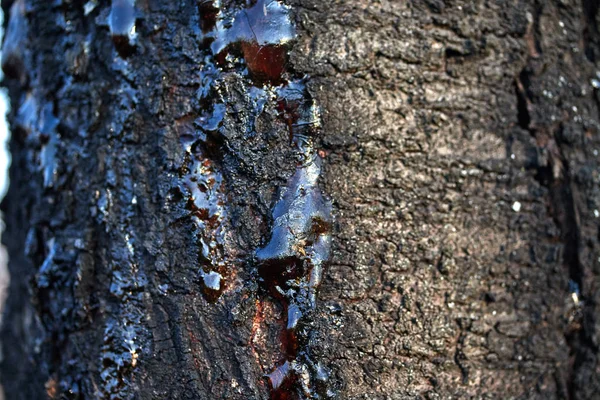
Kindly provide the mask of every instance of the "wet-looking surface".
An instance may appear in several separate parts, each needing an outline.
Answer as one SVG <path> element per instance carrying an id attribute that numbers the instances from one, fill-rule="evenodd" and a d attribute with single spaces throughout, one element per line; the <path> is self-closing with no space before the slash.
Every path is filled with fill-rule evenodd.
<path id="1" fill-rule="evenodd" d="M 12 151 L 11 188 L 2 206 L 11 280 L 1 331 L 0 379 L 9 399 L 185 399 L 210 398 L 247 399 L 332 397 L 331 386 L 342 386 L 340 398 L 596 398 L 600 388 L 598 362 L 600 174 L 598 2 L 471 2 L 191 0 L 187 1 L 13 0 L 3 2 L 7 20 L 2 62 L 11 102 Z M 326 194 L 335 194 L 334 229 Z M 318 123 L 321 104 L 324 128 Z"/>
<path id="2" fill-rule="evenodd" d="M 225 7 L 218 1 L 202 1 L 199 5 L 201 21 L 200 41 L 205 53 L 198 94 L 203 108 L 198 117 L 180 121 L 179 135 L 190 159 L 182 174 L 183 188 L 196 229 L 202 268 L 199 273 L 207 300 L 215 302 L 228 286 L 232 270 L 241 265 L 257 270 L 256 278 L 263 289 L 258 302 L 266 300 L 279 302 L 287 315 L 280 334 L 280 342 L 270 345 L 282 348 L 281 358 L 265 374 L 273 398 L 329 398 L 334 394 L 327 386 L 327 369 L 310 355 L 311 315 L 316 305 L 318 288 L 322 279 L 323 269 L 330 255 L 332 217 L 330 203 L 322 194 L 318 184 L 322 163 L 315 144 L 321 125 L 319 110 L 305 86 L 307 77 L 296 75 L 289 66 L 288 53 L 296 35 L 290 8 L 280 1 L 260 0 L 248 7 Z M 285 184 L 278 188 L 272 206 L 272 215 L 262 223 L 269 228 L 263 238 L 263 245 L 246 257 L 235 259 L 236 247 L 225 235 L 233 229 L 224 195 L 227 181 L 219 167 L 231 134 L 224 124 L 225 117 L 235 112 L 236 105 L 228 103 L 223 93 L 232 89 L 226 85 L 231 76 L 242 76 L 246 82 L 245 95 L 254 106 L 244 134 L 250 139 L 257 135 L 255 125 L 263 113 L 273 115 L 287 127 L 286 139 L 296 160 L 296 169 Z"/>
<path id="3" fill-rule="evenodd" d="M 136 38 L 136 19 L 135 0 L 112 0 L 110 12 L 108 16 L 108 25 L 116 47 L 118 51 L 122 56 L 126 56 L 133 52 L 133 48 Z"/>
<path id="4" fill-rule="evenodd" d="M 210 391 L 228 398 L 320 399 L 335 397 L 328 367 L 321 362 L 321 321 L 316 298 L 331 251 L 332 207 L 319 185 L 323 161 L 319 151 L 321 128 L 320 110 L 308 90 L 309 77 L 293 71 L 288 55 L 297 37 L 291 8 L 282 1 L 196 1 L 192 8 L 182 3 L 124 0 L 75 2 L 59 0 L 52 2 L 17 0 L 13 5 L 1 62 L 12 84 L 14 133 L 22 158 L 16 158 L 20 178 L 29 183 L 27 213 L 32 222 L 23 229 L 24 260 L 17 260 L 21 281 L 31 283 L 32 302 L 23 291 L 15 298 L 32 309 L 34 331 L 28 344 L 48 397 L 117 399 L 197 396 Z M 32 51 L 28 47 L 38 31 L 55 38 Z M 17 359 L 18 349 L 8 349 L 7 359 Z M 160 392 L 172 386 L 182 390 L 176 394 Z M 253 390 L 252 394 L 240 394 L 241 387 Z M 218 364 L 207 373 L 206 363 Z M 33 388 L 30 398 L 41 398 Z"/>

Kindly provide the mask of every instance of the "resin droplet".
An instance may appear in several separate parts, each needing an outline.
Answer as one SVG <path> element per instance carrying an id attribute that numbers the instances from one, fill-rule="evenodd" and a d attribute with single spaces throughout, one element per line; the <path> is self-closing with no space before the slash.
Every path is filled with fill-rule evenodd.
<path id="1" fill-rule="evenodd" d="M 271 373 L 267 375 L 268 379 L 272 389 L 277 390 L 281 388 L 285 381 L 289 376 L 292 369 L 290 362 L 286 361 L 284 364 L 278 367 Z"/>
<path id="2" fill-rule="evenodd" d="M 211 271 L 207 273 L 202 272 L 201 274 L 204 282 L 205 287 L 210 290 L 216 291 L 220 291 L 221 289 L 221 283 L 222 277 L 219 273 L 212 271 Z"/>
<path id="3" fill-rule="evenodd" d="M 215 271 L 205 272 L 201 269 L 200 274 L 203 280 L 203 293 L 207 301 L 214 303 L 218 300 L 224 289 L 223 284 L 223 278 L 221 274 Z"/>
<path id="4" fill-rule="evenodd" d="M 275 45 L 280 45 L 290 42 L 295 36 L 295 29 L 289 18 L 290 7 L 273 0 L 259 0 L 254 6 L 246 10 L 242 10 L 236 14 L 230 28 L 225 28 L 225 22 L 221 20 L 217 22 L 217 37 L 211 47 L 214 54 L 218 54 L 226 48 L 231 43 L 244 41 L 247 42 L 255 42 L 258 46 Z"/>
<path id="5" fill-rule="evenodd" d="M 226 108 L 225 104 L 215 104 L 211 113 L 205 113 L 195 120 L 195 124 L 199 127 L 204 131 L 216 131 L 219 127 L 224 118 L 226 112 Z"/>
<path id="6" fill-rule="evenodd" d="M 59 142 L 59 137 L 56 131 L 59 121 L 53 114 L 51 104 L 47 104 L 44 108 L 42 115 L 40 140 L 44 143 L 40 155 L 40 164 L 43 174 L 44 187 L 51 187 L 55 184 L 58 171 L 57 149 Z"/>
<path id="7" fill-rule="evenodd" d="M 295 37 L 295 29 L 290 19 L 290 8 L 278 1 L 270 0 L 259 0 L 255 5 L 248 9 L 242 10 L 235 15 L 232 22 L 222 19 L 217 22 L 216 26 L 215 39 L 211 46 L 213 53 L 217 55 L 225 51 L 230 45 L 239 44 L 250 73 L 256 78 L 263 78 L 269 81 L 278 82 L 286 69 L 288 45 Z"/>
<path id="8" fill-rule="evenodd" d="M 26 71 L 23 64 L 23 50 L 28 47 L 25 45 L 27 40 L 28 24 L 25 14 L 26 10 L 24 0 L 16 0 L 10 8 L 10 14 L 2 51 L 2 68 L 7 75 L 18 79 L 23 83 L 26 78 Z"/>
<path id="9" fill-rule="evenodd" d="M 121 56 L 126 56 L 132 53 L 136 35 L 136 29 L 135 25 L 136 19 L 135 0 L 112 0 L 111 10 L 108 19 L 108 23 L 111 34 L 117 50 Z"/>
<path id="10" fill-rule="evenodd" d="M 320 173 L 321 160 L 317 157 L 306 165 L 297 169 L 282 197 L 273 210 L 273 224 L 271 238 L 265 247 L 259 249 L 256 253 L 257 258 L 260 263 L 270 265 L 291 258 L 305 258 L 309 249 L 306 248 L 317 242 L 318 236 L 323 233 L 321 226 L 329 226 L 331 218 L 331 205 L 323 197 L 317 184 Z M 315 254 L 320 260 L 327 259 L 328 254 Z M 328 251 L 326 245 L 319 252 Z"/>
<path id="11" fill-rule="evenodd" d="M 288 330 L 292 330 L 296 329 L 297 325 L 303 314 L 302 313 L 299 308 L 295 303 L 291 303 L 288 307 L 288 315 L 287 328 Z"/>
<path id="12" fill-rule="evenodd" d="M 94 10 L 98 5 L 96 0 L 90 0 L 86 2 L 84 6 L 84 15 L 88 16 L 91 12 L 95 11 Z"/>
<path id="13" fill-rule="evenodd" d="M 39 106 L 37 100 L 32 93 L 28 93 L 25 99 L 21 105 L 18 110 L 16 121 L 16 126 L 21 129 L 29 140 L 34 140 L 33 137 L 38 138 L 35 136 L 37 125 L 38 120 Z"/>

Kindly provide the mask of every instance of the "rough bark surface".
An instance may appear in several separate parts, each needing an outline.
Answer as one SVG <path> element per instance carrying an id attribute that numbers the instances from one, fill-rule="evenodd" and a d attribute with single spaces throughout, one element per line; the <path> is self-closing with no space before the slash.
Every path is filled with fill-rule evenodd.
<path id="1" fill-rule="evenodd" d="M 302 321 L 298 358 L 309 372 L 285 387 L 291 398 L 391 399 L 436 398 L 594 399 L 600 397 L 600 253 L 599 249 L 600 193 L 600 40 L 597 1 L 552 0 L 439 1 L 289 0 L 298 37 L 291 43 L 289 63 L 281 78 L 291 82 L 307 75 L 308 92 L 321 108 L 323 126 L 313 139 L 324 164 L 320 190 L 333 200 L 333 248 L 315 309 Z M 283 188 L 289 187 L 297 165 L 288 127 L 274 95 L 255 95 L 257 67 L 242 46 L 249 72 L 229 58 L 208 99 L 201 94 L 209 74 L 204 31 L 212 29 L 210 1 L 137 0 L 134 13 L 135 37 L 111 17 L 119 6 L 127 12 L 129 1 L 21 0 L 1 3 L 6 11 L 12 8 L 2 56 L 12 103 L 11 186 L 3 207 L 8 231 L 2 236 L 10 255 L 11 286 L 2 331 L 1 379 L 8 399 L 68 398 L 213 399 L 268 399 L 273 370 L 291 355 L 282 334 L 289 306 L 267 284 L 254 254 L 269 241 L 273 222 L 272 210 Z M 217 134 L 203 140 L 201 151 L 214 181 L 222 182 L 217 206 L 227 206 L 227 220 L 199 229 L 184 186 L 192 164 L 184 141 L 195 135 L 199 118 L 210 121 L 220 103 L 225 107 Z M 212 293 L 205 277 L 214 271 L 222 274 L 224 290 Z M 202 257 L 200 241 L 208 235 L 218 243 L 218 252 Z M 222 10 L 241 10 L 257 2 L 223 1 Z M 319 382 L 313 392 L 302 388 L 303 381 Z M 267 92 L 282 83 L 266 80 Z"/>

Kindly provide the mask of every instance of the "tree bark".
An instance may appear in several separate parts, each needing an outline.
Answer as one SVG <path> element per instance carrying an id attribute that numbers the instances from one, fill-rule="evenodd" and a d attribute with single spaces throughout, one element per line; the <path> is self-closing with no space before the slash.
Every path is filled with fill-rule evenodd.
<path id="1" fill-rule="evenodd" d="M 3 323 L 1 377 L 7 399 L 278 399 L 358 399 L 465 398 L 600 399 L 600 251 L 600 166 L 600 41 L 597 0 L 439 1 L 289 0 L 281 1 L 22 0 L 1 2 L 9 15 L 2 62 L 11 101 L 11 186 L 3 205 L 11 282 Z"/>

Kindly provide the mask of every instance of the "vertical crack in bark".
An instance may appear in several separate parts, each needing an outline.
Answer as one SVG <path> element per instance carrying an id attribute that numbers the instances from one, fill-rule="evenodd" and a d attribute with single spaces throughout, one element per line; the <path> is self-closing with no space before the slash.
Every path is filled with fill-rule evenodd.
<path id="1" fill-rule="evenodd" d="M 599 41 L 600 35 L 598 28 L 597 18 L 600 5 L 599 0 L 582 0 L 584 22 L 583 20 L 583 44 L 585 54 L 590 62 L 595 63 L 598 57 L 598 49 L 600 45 Z"/>
<path id="2" fill-rule="evenodd" d="M 544 4 L 536 1 L 535 12 L 526 36 L 529 50 L 528 63 L 520 72 L 515 82 L 516 89 L 517 115 L 518 124 L 522 129 L 527 130 L 535 141 L 537 146 L 537 156 L 534 166 L 536 170 L 535 179 L 548 190 L 548 212 L 560 230 L 560 238 L 563 246 L 562 263 L 569 280 L 569 291 L 576 300 L 578 305 L 583 304 L 584 311 L 576 316 L 581 320 L 570 324 L 575 328 L 567 328 L 565 335 L 573 360 L 566 382 L 566 391 L 569 399 L 577 398 L 576 380 L 580 369 L 589 357 L 597 353 L 598 349 L 591 337 L 595 319 L 593 313 L 594 307 L 591 296 L 584 296 L 587 291 L 586 272 L 580 258 L 580 254 L 582 242 L 578 211 L 576 206 L 577 190 L 576 186 L 571 180 L 568 161 L 563 152 L 562 145 L 568 145 L 562 142 L 560 133 L 563 128 L 562 123 L 538 125 L 532 113 L 538 107 L 542 110 L 541 101 L 533 96 L 532 89 L 537 77 L 535 70 L 538 59 L 543 58 L 543 50 L 540 45 L 540 19 Z M 598 36 L 595 21 L 595 14 L 598 8 L 596 2 L 584 1 L 584 10 L 594 12 L 593 17 L 587 16 L 588 24 L 585 30 L 586 41 Z M 595 59 L 594 51 L 589 50 L 586 43 L 586 54 L 590 60 Z M 581 293 L 585 294 L 580 298 Z"/>
<path id="3" fill-rule="evenodd" d="M 470 369 L 467 363 L 466 364 L 467 357 L 464 352 L 466 332 L 470 327 L 470 322 L 465 319 L 459 319 L 458 322 L 460 330 L 459 336 L 456 343 L 456 349 L 454 355 L 454 360 L 455 364 L 459 367 L 461 374 L 463 384 L 468 384 L 469 375 Z"/>

